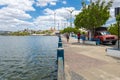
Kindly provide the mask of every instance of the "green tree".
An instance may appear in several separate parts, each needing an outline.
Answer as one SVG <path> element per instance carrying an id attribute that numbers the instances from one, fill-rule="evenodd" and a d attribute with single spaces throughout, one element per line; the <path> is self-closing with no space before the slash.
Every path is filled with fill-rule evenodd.
<path id="1" fill-rule="evenodd" d="M 16 31 L 18 32 L 12 32 L 8 35 L 19 36 L 23 36 L 30 35 L 30 33 L 28 32 L 22 32 Z"/>
<path id="2" fill-rule="evenodd" d="M 63 28 L 65 29 L 61 31 L 61 33 L 65 33 L 68 32 L 69 33 L 74 32 L 76 35 L 79 31 L 80 33 L 80 30 L 76 28 L 68 27 L 67 28 Z"/>
<path id="3" fill-rule="evenodd" d="M 116 21 L 119 22 L 120 22 L 120 14 L 116 16 Z"/>
<path id="4" fill-rule="evenodd" d="M 87 6 L 86 6 L 85 2 L 82 2 L 82 7 L 83 5 L 82 13 L 81 11 L 78 15 L 77 14 L 75 19 L 74 22 L 75 26 L 77 26 L 79 28 L 83 27 L 84 28 L 88 29 L 89 30 L 93 30 L 95 28 L 99 27 L 104 24 L 105 24 L 108 19 L 109 19 L 110 15 L 109 9 L 112 5 L 112 1 L 110 1 L 107 3 L 104 1 L 98 0 L 95 2 L 93 2 Z"/>
<path id="5" fill-rule="evenodd" d="M 114 24 L 109 26 L 108 30 L 111 34 L 118 35 L 118 23 L 120 28 L 120 14 L 116 16 L 116 21 L 118 21 Z M 119 33 L 120 35 L 120 30 Z"/>
<path id="6" fill-rule="evenodd" d="M 116 17 L 117 25 L 118 23 L 118 27 L 117 30 L 118 28 L 117 32 L 119 39 L 120 37 L 120 12 Z"/>
<path id="7" fill-rule="evenodd" d="M 118 25 L 116 24 L 112 24 L 114 25 L 110 25 L 108 29 L 109 32 L 114 35 L 118 35 Z"/>

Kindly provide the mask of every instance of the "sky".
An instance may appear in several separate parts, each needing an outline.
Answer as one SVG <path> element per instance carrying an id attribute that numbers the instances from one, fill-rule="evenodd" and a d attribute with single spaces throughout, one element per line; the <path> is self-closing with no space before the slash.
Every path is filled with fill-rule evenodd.
<path id="1" fill-rule="evenodd" d="M 70 26 L 70 22 L 73 22 L 74 18 L 75 20 L 75 15 L 76 15 L 81 12 L 81 8 L 82 8 L 81 4 L 82 0 L 0 0 L 0 32 L 1 30 L 6 31 L 14 31 L 26 29 L 39 30 L 47 30 L 51 28 L 62 29 L 66 27 L 66 26 Z M 113 6 L 110 8 L 110 12 L 111 16 L 110 18 L 105 25 L 106 26 L 110 25 L 111 24 L 115 23 L 114 10 L 115 7 L 120 7 L 120 0 L 114 0 Z M 88 5 L 90 2 L 90 0 L 84 0 Z M 91 1 L 95 1 L 97 0 L 93 0 Z M 69 12 L 74 11 L 71 13 Z M 74 25 L 75 24 L 71 25 L 74 26 Z M 105 0 L 107 1 L 109 0 Z"/>

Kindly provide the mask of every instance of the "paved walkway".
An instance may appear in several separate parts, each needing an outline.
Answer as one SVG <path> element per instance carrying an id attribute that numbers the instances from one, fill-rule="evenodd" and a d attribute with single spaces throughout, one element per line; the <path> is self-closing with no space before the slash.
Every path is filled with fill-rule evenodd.
<path id="1" fill-rule="evenodd" d="M 106 55 L 105 49 L 109 47 L 107 46 L 100 46 L 86 45 L 79 43 L 77 43 L 77 40 L 72 38 L 71 37 L 69 43 L 67 43 L 65 38 L 63 36 L 62 38 L 63 42 L 65 51 L 65 72 L 66 80 L 120 80 L 120 59 L 117 59 Z"/>

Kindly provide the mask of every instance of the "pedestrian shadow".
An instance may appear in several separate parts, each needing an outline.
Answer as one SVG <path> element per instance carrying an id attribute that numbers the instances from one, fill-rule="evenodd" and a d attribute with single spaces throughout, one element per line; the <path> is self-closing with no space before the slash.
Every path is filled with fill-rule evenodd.
<path id="1" fill-rule="evenodd" d="M 116 60 L 118 64 L 119 62 L 120 64 L 120 57 L 116 57 L 108 55 L 105 55 L 112 58 Z"/>
<path id="2" fill-rule="evenodd" d="M 70 44 L 74 45 L 82 45 L 82 43 L 74 42 Z"/>
<path id="3" fill-rule="evenodd" d="M 82 43 L 75 42 L 70 44 L 75 45 L 80 45 L 91 46 L 97 46 L 95 45 L 90 44 Z"/>
<path id="4" fill-rule="evenodd" d="M 73 71 L 70 71 L 71 79 L 72 80 L 87 80 L 82 76 Z"/>

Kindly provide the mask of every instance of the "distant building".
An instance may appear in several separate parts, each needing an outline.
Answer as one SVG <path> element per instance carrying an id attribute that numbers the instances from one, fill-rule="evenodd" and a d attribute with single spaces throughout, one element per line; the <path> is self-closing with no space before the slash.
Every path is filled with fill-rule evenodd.
<path id="1" fill-rule="evenodd" d="M 50 31 L 56 31 L 55 26 L 54 28 L 52 27 L 51 26 Z"/>

